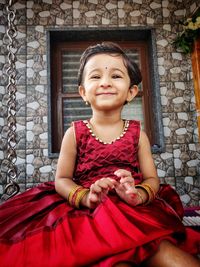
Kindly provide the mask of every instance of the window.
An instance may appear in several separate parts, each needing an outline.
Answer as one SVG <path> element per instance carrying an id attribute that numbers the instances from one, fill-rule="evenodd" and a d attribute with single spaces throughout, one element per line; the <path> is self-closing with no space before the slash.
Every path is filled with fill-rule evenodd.
<path id="1" fill-rule="evenodd" d="M 113 31 L 114 34 L 112 39 L 107 39 L 104 31 L 99 32 L 99 34 L 94 35 L 95 31 L 80 31 L 80 36 L 77 32 L 76 38 L 69 37 L 63 38 L 64 34 L 57 32 L 49 32 L 50 50 L 49 62 L 51 66 L 49 79 L 50 87 L 49 102 L 50 106 L 49 113 L 49 141 L 50 156 L 58 156 L 62 139 L 64 133 L 70 125 L 72 121 L 89 118 L 91 115 L 91 110 L 88 105 L 87 107 L 78 93 L 77 78 L 77 74 L 79 66 L 79 60 L 82 53 L 89 45 L 106 40 L 117 42 L 140 67 L 143 76 L 143 80 L 140 86 L 138 95 L 129 105 L 125 105 L 122 114 L 123 117 L 127 119 L 135 119 L 140 120 L 143 128 L 146 131 L 152 145 L 158 145 L 157 148 L 161 148 L 160 144 L 155 143 L 156 135 L 154 130 L 155 122 L 153 115 L 153 93 L 152 86 L 153 84 L 150 78 L 151 71 L 149 66 L 151 65 L 149 53 L 149 43 L 141 38 L 139 40 L 129 40 L 131 35 L 123 35 L 129 37 L 128 40 L 121 38 L 120 31 Z M 81 40 L 76 40 L 78 35 Z"/>

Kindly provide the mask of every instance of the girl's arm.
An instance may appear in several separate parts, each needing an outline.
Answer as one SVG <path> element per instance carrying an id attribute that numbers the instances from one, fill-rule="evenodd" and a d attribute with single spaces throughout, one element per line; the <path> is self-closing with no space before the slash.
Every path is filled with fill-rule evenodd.
<path id="1" fill-rule="evenodd" d="M 160 182 L 158 176 L 157 177 L 157 172 L 155 167 L 153 158 L 152 156 L 150 144 L 147 136 L 145 132 L 141 131 L 139 143 L 138 156 L 140 167 L 140 171 L 142 172 L 144 180 L 142 183 L 149 184 L 153 189 L 156 194 L 158 190 Z M 144 194 L 143 190 L 140 189 L 141 194 Z"/>
<path id="2" fill-rule="evenodd" d="M 145 133 L 141 131 L 138 150 L 138 158 L 140 165 L 140 170 L 143 175 L 143 180 L 141 184 L 143 186 L 137 185 L 135 186 L 134 178 L 130 172 L 126 170 L 122 169 L 118 169 L 114 174 L 120 178 L 119 182 L 115 186 L 116 193 L 126 202 L 131 205 L 134 206 L 146 203 L 148 203 L 148 201 L 152 201 L 159 188 L 159 180 L 152 156 L 151 151 L 150 144 L 148 139 Z M 149 192 L 151 195 L 150 197 Z"/>
<path id="3" fill-rule="evenodd" d="M 77 185 L 72 181 L 74 171 L 77 153 L 76 143 L 74 133 L 73 127 L 70 127 L 66 132 L 63 138 L 59 157 L 58 161 L 56 174 L 55 181 L 55 188 L 58 194 L 60 194 L 63 198 L 68 199 L 69 194 L 73 189 Z M 107 194 L 108 190 L 113 188 L 115 180 L 107 178 L 103 178 L 91 185 L 90 190 L 81 200 L 81 205 L 90 208 L 95 208 L 101 201 L 103 194 Z"/>
<path id="4" fill-rule="evenodd" d="M 60 153 L 58 161 L 57 166 L 55 181 L 55 188 L 58 194 L 60 194 L 63 198 L 67 199 L 69 194 L 69 193 L 76 184 L 72 181 L 73 176 L 76 159 L 76 153 L 77 155 L 76 146 L 76 142 L 75 140 L 73 127 L 69 127 L 64 136 L 62 141 Z"/>

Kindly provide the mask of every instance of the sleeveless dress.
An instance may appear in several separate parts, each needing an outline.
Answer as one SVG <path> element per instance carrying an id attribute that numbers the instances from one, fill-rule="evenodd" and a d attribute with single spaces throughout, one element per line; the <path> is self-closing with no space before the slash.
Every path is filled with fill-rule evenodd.
<path id="1" fill-rule="evenodd" d="M 0 267 L 7 267 L 77 267 L 82 266 L 105 267 L 112 266 L 118 262 L 125 261 L 138 265 L 147 258 L 154 254 L 162 240 L 167 239 L 183 249 L 191 253 L 198 253 L 200 246 L 200 233 L 185 228 L 182 223 L 183 209 L 180 199 L 176 192 L 169 185 L 162 185 L 154 201 L 148 205 L 132 207 L 123 201 L 111 190 L 94 211 L 86 208 L 79 209 L 69 206 L 66 200 L 56 193 L 53 182 L 47 182 L 28 190 L 3 203 L 0 207 Z M 77 145 L 77 159 L 74 174 L 75 183 L 88 187 L 98 179 L 105 177 L 118 178 L 113 174 L 115 170 L 121 168 L 131 171 L 136 183 L 141 183 L 143 178 L 139 170 L 139 165 L 137 156 L 140 131 L 140 124 L 136 121 L 130 121 L 128 128 L 120 138 L 110 144 L 104 144 L 94 137 L 85 121 L 78 121 L 73 123 Z"/>

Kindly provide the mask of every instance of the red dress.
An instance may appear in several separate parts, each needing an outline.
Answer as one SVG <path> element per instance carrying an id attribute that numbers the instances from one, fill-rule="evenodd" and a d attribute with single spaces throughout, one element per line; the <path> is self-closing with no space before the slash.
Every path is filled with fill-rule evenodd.
<path id="1" fill-rule="evenodd" d="M 18 195 L 1 205 L 0 210 L 0 267 L 24 266 L 29 267 L 71 267 L 88 266 L 109 267 L 120 261 L 128 261 L 134 264 L 139 264 L 152 255 L 156 251 L 161 240 L 167 239 L 191 253 L 197 253 L 200 246 L 200 234 L 191 230 L 186 230 L 182 223 L 183 208 L 176 192 L 169 185 L 161 186 L 156 198 L 150 205 L 131 207 L 123 201 L 112 190 L 94 211 L 86 208 L 78 210 L 68 205 L 67 201 L 56 193 L 53 182 L 47 182 Z M 113 173 L 116 169 L 122 168 L 130 171 L 138 184 L 142 181 L 142 175 L 139 171 L 139 165 L 137 155 L 140 127 L 139 123 L 135 121 L 130 121 L 129 127 L 122 137 L 111 144 L 103 144 L 92 135 L 84 121 L 74 122 L 75 133 L 78 149 L 76 166 L 74 176 L 76 183 L 88 187 L 98 179 L 102 177 L 110 177 L 118 179 Z"/>

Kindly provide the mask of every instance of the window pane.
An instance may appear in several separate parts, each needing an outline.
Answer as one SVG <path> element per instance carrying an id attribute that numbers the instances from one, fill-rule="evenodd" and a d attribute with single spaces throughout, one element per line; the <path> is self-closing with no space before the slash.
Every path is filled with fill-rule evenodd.
<path id="1" fill-rule="evenodd" d="M 129 57 L 138 65 L 141 70 L 141 63 L 140 54 L 139 54 L 137 49 L 124 49 L 124 50 Z M 140 83 L 139 87 L 138 85 L 139 91 L 142 91 L 142 83 Z"/>
<path id="2" fill-rule="evenodd" d="M 139 120 L 141 123 L 142 129 L 144 129 L 144 118 L 142 108 L 142 98 L 140 97 L 136 97 L 135 99 L 128 104 L 127 104 L 123 107 L 122 114 L 122 118 L 132 120 L 130 119 Z"/>
<path id="3" fill-rule="evenodd" d="M 64 51 L 62 54 L 62 83 L 63 87 L 62 89 L 63 93 L 76 93 L 78 92 L 77 85 L 78 83 L 77 78 L 78 74 L 79 62 L 82 52 L 80 52 L 76 50 L 77 51 Z"/>
<path id="4" fill-rule="evenodd" d="M 63 101 L 63 113 L 64 133 L 70 125 L 72 121 L 81 120 L 87 119 L 91 117 L 92 112 L 90 106 L 86 106 L 84 102 L 81 97 L 76 97 L 78 98 L 64 98 Z"/>

